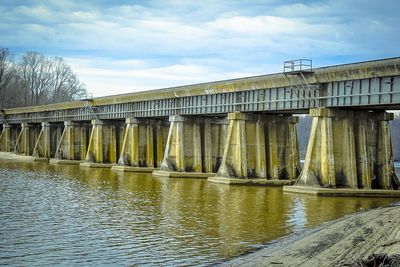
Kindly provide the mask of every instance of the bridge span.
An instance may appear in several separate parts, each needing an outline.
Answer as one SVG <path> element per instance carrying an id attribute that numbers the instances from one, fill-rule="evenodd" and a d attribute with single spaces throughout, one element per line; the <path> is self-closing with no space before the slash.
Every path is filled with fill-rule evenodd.
<path id="1" fill-rule="evenodd" d="M 160 176 L 177 177 L 209 177 L 210 181 L 222 183 L 249 183 L 278 185 L 291 184 L 296 180 L 297 185 L 316 188 L 388 189 L 398 189 L 398 180 L 394 172 L 389 122 L 394 115 L 385 111 L 400 109 L 400 58 L 387 59 L 311 69 L 312 67 L 303 68 L 302 61 L 290 61 L 291 67 L 282 73 L 183 86 L 119 95 L 86 99 L 70 102 L 2 110 L 0 116 L 2 127 L 0 138 L 0 150 L 31 156 L 36 160 L 48 160 L 52 163 L 80 164 L 87 167 L 111 167 L 117 171 L 148 171 Z M 301 171 L 298 149 L 296 124 L 298 118 L 292 115 L 309 113 L 313 118 L 304 166 Z"/>

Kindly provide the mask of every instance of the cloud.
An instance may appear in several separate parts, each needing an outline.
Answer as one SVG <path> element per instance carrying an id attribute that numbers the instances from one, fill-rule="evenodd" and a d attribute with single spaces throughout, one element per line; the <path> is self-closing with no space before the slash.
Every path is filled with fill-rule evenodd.
<path id="1" fill-rule="evenodd" d="M 398 10 L 400 5 L 397 1 L 385 1 L 385 5 L 374 1 L 346 1 L 342 0 L 308 1 L 301 3 L 294 1 L 251 1 L 245 3 L 241 1 L 180 1 L 176 0 L 128 1 L 103 1 L 29 0 L 0 3 L 0 46 L 8 47 L 18 53 L 34 49 L 45 54 L 65 57 L 88 87 L 95 95 L 168 86 L 281 71 L 281 65 L 284 60 L 302 57 L 314 59 L 316 65 L 334 64 L 383 57 L 398 56 L 398 45 L 400 37 Z"/>

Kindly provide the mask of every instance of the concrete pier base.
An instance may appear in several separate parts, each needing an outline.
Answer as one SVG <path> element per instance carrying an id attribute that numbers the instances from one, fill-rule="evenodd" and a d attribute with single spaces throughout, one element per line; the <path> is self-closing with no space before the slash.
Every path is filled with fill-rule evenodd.
<path id="1" fill-rule="evenodd" d="M 324 196 L 347 197 L 382 197 L 393 198 L 400 197 L 400 190 L 375 189 L 362 189 L 340 188 L 321 188 L 298 186 L 284 186 L 283 189 L 284 192 L 306 194 L 320 196 Z"/>
<path id="2" fill-rule="evenodd" d="M 12 152 L 0 152 L 0 159 L 13 160 L 13 161 L 28 162 L 48 162 L 48 159 L 46 158 L 37 158 L 32 156 L 28 156 L 19 154 L 16 154 Z"/>
<path id="3" fill-rule="evenodd" d="M 295 180 L 275 180 L 259 179 L 255 178 L 255 179 L 250 178 L 246 179 L 242 179 L 227 177 L 215 176 L 213 177 L 208 177 L 208 181 L 210 182 L 229 185 L 250 185 L 271 186 L 280 186 L 290 185 L 294 184 Z"/>
<path id="4" fill-rule="evenodd" d="M 79 160 L 75 160 L 59 159 L 50 159 L 49 162 L 50 164 L 57 165 L 78 165 L 84 161 Z"/>
<path id="5" fill-rule="evenodd" d="M 89 168 L 110 168 L 117 165 L 113 164 L 99 163 L 91 162 L 83 162 L 79 164 L 80 167 Z"/>
<path id="6" fill-rule="evenodd" d="M 154 171 L 156 169 L 153 167 L 136 167 L 132 166 L 114 165 L 116 166 L 112 166 L 111 169 L 112 171 L 127 172 L 143 172 L 150 173 Z"/>
<path id="7" fill-rule="evenodd" d="M 152 175 L 157 177 L 176 178 L 193 178 L 206 179 L 208 178 L 216 175 L 216 173 L 210 173 L 190 172 L 185 172 L 169 171 L 157 170 L 152 173 Z"/>

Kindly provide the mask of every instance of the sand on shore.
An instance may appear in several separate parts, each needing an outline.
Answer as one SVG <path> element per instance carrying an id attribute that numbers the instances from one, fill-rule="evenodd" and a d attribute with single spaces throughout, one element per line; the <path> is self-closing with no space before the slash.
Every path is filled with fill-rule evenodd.
<path id="1" fill-rule="evenodd" d="M 374 253 L 385 253 L 389 255 L 393 255 L 400 254 L 400 206 L 396 205 L 391 207 L 379 208 L 348 215 L 340 219 L 325 223 L 318 227 L 301 234 L 293 234 L 277 241 L 256 252 L 245 255 L 224 263 L 223 266 L 354 266 L 353 263 L 360 259 L 364 259 Z"/>

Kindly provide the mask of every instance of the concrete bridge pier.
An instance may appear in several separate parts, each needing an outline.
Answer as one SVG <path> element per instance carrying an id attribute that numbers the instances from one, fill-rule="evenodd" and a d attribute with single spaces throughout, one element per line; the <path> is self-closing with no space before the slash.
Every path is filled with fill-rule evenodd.
<path id="1" fill-rule="evenodd" d="M 215 175 L 214 170 L 218 160 L 221 143 L 221 139 L 219 134 L 219 130 L 223 125 L 219 123 L 213 123 L 208 120 L 205 124 L 204 119 L 196 119 L 184 117 L 180 115 L 174 115 L 169 117 L 170 125 L 163 158 L 159 171 L 153 171 L 153 175 L 166 177 L 199 178 L 206 178 Z"/>
<path id="2" fill-rule="evenodd" d="M 211 182 L 229 184 L 252 184 L 279 185 L 290 184 L 298 175 L 300 167 L 297 138 L 297 132 L 296 128 L 297 118 L 291 116 L 269 115 L 258 115 L 236 112 L 228 114 L 229 124 L 225 146 L 221 164 L 216 177 L 211 177 L 207 179 Z"/>
<path id="3" fill-rule="evenodd" d="M 51 156 L 51 148 L 50 141 L 51 143 L 50 130 L 50 123 L 46 122 L 42 122 L 41 125 L 41 130 L 38 136 L 34 147 L 32 156 L 35 158 L 35 161 L 48 161 Z"/>
<path id="4" fill-rule="evenodd" d="M 216 173 L 220 167 L 225 145 L 227 131 L 229 123 L 227 119 L 205 119 L 203 129 L 202 139 L 203 171 L 206 173 Z"/>
<path id="5" fill-rule="evenodd" d="M 61 139 L 62 134 L 63 130 L 63 126 L 59 123 L 41 122 L 41 130 L 39 134 L 35 143 L 35 146 L 33 150 L 33 161 L 47 161 L 51 158 L 55 158 L 57 147 Z"/>
<path id="6" fill-rule="evenodd" d="M 9 124 L 3 124 L 2 133 L 1 131 L 0 138 L 0 151 L 7 152 L 11 152 L 13 147 L 11 143 L 11 125 Z"/>
<path id="7" fill-rule="evenodd" d="M 19 154 L 21 154 L 27 156 L 31 156 L 33 152 L 33 149 L 35 145 L 35 143 L 39 134 L 39 127 L 36 126 L 38 125 L 26 123 L 24 122 L 25 123 L 21 123 L 21 131 L 20 131 L 15 143 L 14 149 L 14 153 Z"/>
<path id="8" fill-rule="evenodd" d="M 112 165 L 116 164 L 118 159 L 121 148 L 120 136 L 123 131 L 123 127 L 120 127 L 120 123 L 116 121 L 105 121 L 96 119 L 91 121 L 92 129 L 85 158 L 85 162 L 80 163 L 80 166 L 85 167 L 112 167 Z"/>
<path id="9" fill-rule="evenodd" d="M 319 189 L 333 188 L 337 191 L 341 188 L 354 189 L 353 194 L 362 194 L 358 191 L 367 191 L 363 194 L 369 193 L 373 189 L 398 189 L 399 181 L 395 174 L 389 125 L 389 121 L 393 119 L 393 114 L 379 111 L 374 112 L 342 110 L 327 108 L 310 109 L 310 114 L 313 118 L 304 166 L 303 170 L 293 189 L 287 188 L 288 191 L 304 191 L 303 188 L 316 188 L 315 193 L 324 191 Z"/>
<path id="10" fill-rule="evenodd" d="M 147 120 L 146 122 L 136 118 L 126 118 L 126 125 L 125 134 L 123 139 L 121 151 L 118 162 L 118 166 L 113 166 L 111 170 L 120 171 L 143 172 L 152 172 L 157 166 L 157 155 L 163 153 L 163 140 L 161 131 L 158 127 L 162 127 L 154 121 Z M 162 151 L 159 151 L 160 147 Z"/>
<path id="11" fill-rule="evenodd" d="M 56 148 L 53 153 L 51 150 L 51 156 L 55 158 L 50 159 L 50 164 L 64 164 L 73 165 L 78 164 L 84 160 L 86 155 L 89 132 L 90 130 L 85 122 L 65 121 L 63 129 L 60 127 L 56 128 L 56 131 L 51 135 L 52 139 L 51 144 L 56 144 Z"/>

